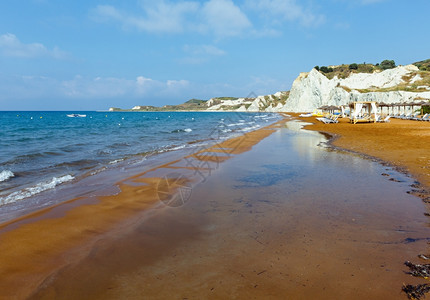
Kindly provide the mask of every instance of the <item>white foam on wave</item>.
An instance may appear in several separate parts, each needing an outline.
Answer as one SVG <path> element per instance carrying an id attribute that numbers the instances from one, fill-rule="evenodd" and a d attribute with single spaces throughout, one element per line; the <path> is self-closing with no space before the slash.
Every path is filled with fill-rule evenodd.
<path id="1" fill-rule="evenodd" d="M 171 151 L 183 149 L 187 146 L 185 145 L 182 145 L 173 147 L 172 148 L 168 150 L 173 150 Z"/>
<path id="2" fill-rule="evenodd" d="M 6 181 L 7 180 L 15 176 L 13 172 L 9 170 L 2 170 L 4 171 L 0 172 L 0 182 Z"/>
<path id="3" fill-rule="evenodd" d="M 254 126 L 246 127 L 242 129 L 240 129 L 240 131 L 245 132 L 251 131 L 257 129 L 261 127 L 260 125 L 256 125 Z"/>
<path id="4" fill-rule="evenodd" d="M 192 129 L 191 128 L 188 128 L 184 129 L 184 132 L 192 132 Z"/>
<path id="5" fill-rule="evenodd" d="M 241 126 L 245 124 L 243 123 L 232 123 L 227 125 L 228 127 L 237 126 Z"/>
<path id="6" fill-rule="evenodd" d="M 266 114 L 262 115 L 258 115 L 253 118 L 265 118 L 270 116 Z"/>
<path id="7" fill-rule="evenodd" d="M 109 164 L 112 164 L 110 165 L 115 164 L 116 164 L 120 162 L 124 161 L 124 158 L 120 159 L 117 159 L 109 162 Z"/>
<path id="8" fill-rule="evenodd" d="M 61 184 L 70 181 L 74 179 L 74 177 L 70 175 L 66 175 L 58 178 L 54 177 L 49 181 L 39 183 L 34 186 L 12 193 L 7 196 L 0 199 L 0 204 L 6 204 L 15 202 L 32 196 L 47 190 L 52 189 Z"/>

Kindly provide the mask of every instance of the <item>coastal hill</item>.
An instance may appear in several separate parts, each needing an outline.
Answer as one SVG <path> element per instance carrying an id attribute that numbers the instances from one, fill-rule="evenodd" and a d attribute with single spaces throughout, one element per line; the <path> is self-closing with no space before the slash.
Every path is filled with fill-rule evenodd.
<path id="1" fill-rule="evenodd" d="M 391 60 L 385 60 L 379 64 L 354 64 L 334 66 L 317 66 L 307 73 L 301 73 L 293 83 L 291 90 L 278 92 L 274 94 L 249 98 L 219 97 L 206 100 L 192 99 L 180 105 L 167 105 L 162 107 L 146 106 L 136 106 L 127 111 L 231 111 L 254 112 L 311 112 L 321 106 L 334 106 L 346 105 L 354 101 L 375 101 L 381 103 L 392 104 L 430 101 L 430 59 L 403 66 L 395 66 L 395 62 Z M 117 108 L 110 108 L 110 111 L 125 111 Z"/>

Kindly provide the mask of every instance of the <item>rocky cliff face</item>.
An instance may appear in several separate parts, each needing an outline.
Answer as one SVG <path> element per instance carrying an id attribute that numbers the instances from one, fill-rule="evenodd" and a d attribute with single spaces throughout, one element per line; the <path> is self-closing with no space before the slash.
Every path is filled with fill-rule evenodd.
<path id="1" fill-rule="evenodd" d="M 294 83 L 287 99 L 287 92 L 280 92 L 273 95 L 265 96 L 259 96 L 253 99 L 240 98 L 236 100 L 230 100 L 218 102 L 215 106 L 213 100 L 208 101 L 208 110 L 262 111 L 269 112 L 311 112 L 319 107 L 326 105 L 336 105 L 334 106 L 346 105 L 354 101 L 373 101 L 391 104 L 423 101 L 430 100 L 430 86 L 428 78 L 424 81 L 422 75 L 430 76 L 430 74 L 420 72 L 416 66 L 412 65 L 402 66 L 380 72 L 370 73 L 352 73 L 349 77 L 342 79 L 335 76 L 333 79 L 329 79 L 324 75 L 315 69 L 313 69 L 308 73 L 301 73 Z M 419 82 L 424 82 L 422 86 L 416 86 Z"/>
<path id="2" fill-rule="evenodd" d="M 308 73 L 303 73 L 294 81 L 288 101 L 281 109 L 282 111 L 293 112 L 309 112 L 319 107 L 326 105 L 346 105 L 353 101 L 373 101 L 393 104 L 406 102 L 421 101 L 426 99 L 430 99 L 430 87 L 426 85 L 419 87 L 418 91 L 407 91 L 409 85 L 422 79 L 418 72 L 418 67 L 411 65 L 394 68 L 377 73 L 368 74 L 368 73 L 351 74 L 348 78 L 342 79 L 335 77 L 330 80 L 325 76 L 315 69 Z M 401 85 L 406 90 L 395 90 Z M 366 92 L 362 90 L 375 90 Z"/>

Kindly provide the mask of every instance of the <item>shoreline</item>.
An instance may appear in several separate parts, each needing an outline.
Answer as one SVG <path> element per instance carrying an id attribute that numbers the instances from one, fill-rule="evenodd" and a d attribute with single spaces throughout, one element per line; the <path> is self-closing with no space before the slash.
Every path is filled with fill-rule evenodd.
<path id="1" fill-rule="evenodd" d="M 260 128 L 280 119 L 279 114 L 239 114 L 221 113 L 212 115 L 191 112 L 159 113 L 142 113 L 134 115 L 121 114 L 89 113 L 88 118 L 79 120 L 67 118 L 63 112 L 46 112 L 40 124 L 36 124 L 29 120 L 36 115 L 32 113 L 6 114 L 6 133 L 11 132 L 10 145 L 1 156 L 5 173 L 0 171 L 0 204 L 2 208 L 0 212 L 0 222 L 14 217 L 22 211 L 27 212 L 39 206 L 49 207 L 56 202 L 55 198 L 62 197 L 57 191 L 63 194 L 69 190 L 72 198 L 92 191 L 91 187 L 81 189 L 78 193 L 74 192 L 84 185 L 97 185 L 105 179 L 100 173 L 111 173 L 116 167 L 119 172 L 133 168 L 139 171 L 147 167 L 149 160 L 156 156 L 165 156 L 170 153 L 183 151 L 185 156 L 195 149 Z M 33 130 L 45 138 L 47 146 L 42 148 L 34 138 Z M 32 127 L 25 136 L 13 135 L 14 129 Z M 43 136 L 45 127 L 51 131 L 49 135 Z M 98 130 L 108 125 L 109 131 Z M 87 177 L 99 177 L 92 181 Z M 163 161 L 167 158 L 154 158 Z M 57 128 L 53 124 L 62 124 Z M 39 113 L 35 119 L 39 120 Z M 91 128 L 86 131 L 82 128 Z M 68 132 L 63 137 L 63 132 Z M 109 183 L 115 184 L 109 179 Z"/>
<path id="2" fill-rule="evenodd" d="M 329 136 L 327 145 L 333 149 L 360 155 L 365 158 L 373 160 L 385 165 L 392 167 L 397 171 L 413 178 L 417 181 L 414 185 L 412 193 L 426 201 L 430 201 L 430 123 L 424 122 L 405 120 L 391 119 L 389 123 L 380 123 L 350 124 L 344 117 L 338 124 L 324 124 L 313 117 L 299 117 L 299 114 L 292 113 L 293 117 L 304 122 L 311 123 L 302 128 L 306 130 L 316 131 Z"/>
<path id="3" fill-rule="evenodd" d="M 201 149 L 196 149 L 194 153 L 178 160 L 170 161 L 132 176 L 124 178 L 115 184 L 121 191 L 115 195 L 76 198 L 29 214 L 0 225 L 0 269 L 0 291 L 11 297 L 25 298 L 32 295 L 40 285 L 67 265 L 78 261 L 87 255 L 93 246 L 107 235 L 129 228 L 146 217 L 160 206 L 175 206 L 178 200 L 175 196 L 179 190 L 185 189 L 202 181 L 224 161 L 249 150 L 263 139 L 275 132 L 275 128 L 285 121 L 285 118 L 267 126 Z"/>

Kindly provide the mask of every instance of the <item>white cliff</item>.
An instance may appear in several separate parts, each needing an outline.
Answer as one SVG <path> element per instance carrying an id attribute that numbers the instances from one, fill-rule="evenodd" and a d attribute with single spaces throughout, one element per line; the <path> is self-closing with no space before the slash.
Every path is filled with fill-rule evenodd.
<path id="1" fill-rule="evenodd" d="M 353 101 L 371 101 L 382 102 L 392 104 L 430 99 L 430 92 L 427 91 L 428 87 L 423 88 L 424 92 L 394 91 L 379 91 L 363 93 L 357 90 L 372 89 L 383 89 L 392 88 L 405 83 L 404 78 L 410 75 L 415 75 L 408 83 L 412 83 L 422 78 L 416 73 L 419 69 L 411 64 L 407 66 L 401 66 L 380 72 L 370 73 L 354 73 L 344 79 L 340 79 L 335 77 L 331 80 L 315 69 L 308 73 L 301 73 L 299 77 L 294 81 L 288 101 L 280 110 L 287 112 L 310 112 L 319 107 L 326 105 L 347 105 Z"/>
<path id="2" fill-rule="evenodd" d="M 261 111 L 270 112 L 279 112 L 283 106 L 279 99 L 286 98 L 287 92 L 278 92 L 273 95 L 267 95 L 265 96 L 261 95 L 254 98 L 240 98 L 233 100 L 222 100 L 218 98 L 212 98 L 207 101 L 208 108 L 206 109 L 209 111 L 230 111 L 253 112 L 257 112 Z"/>

